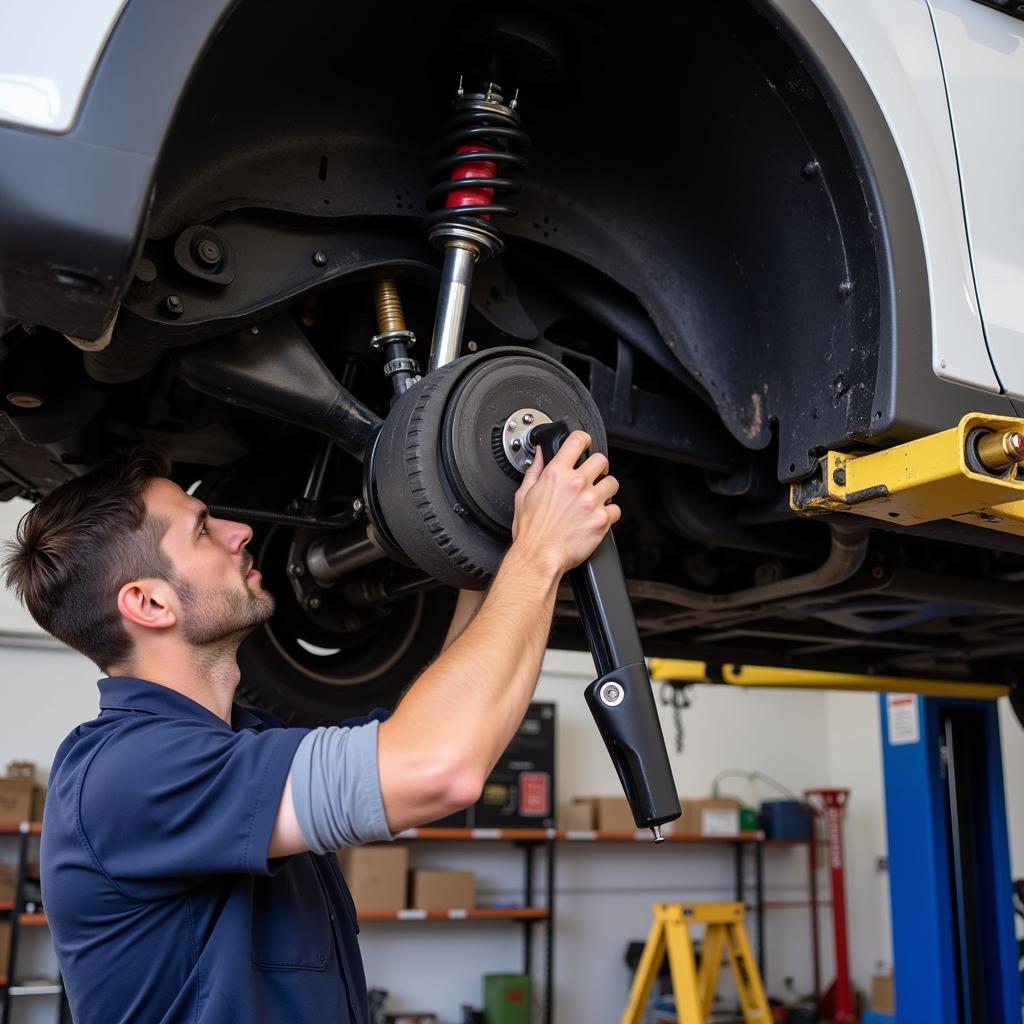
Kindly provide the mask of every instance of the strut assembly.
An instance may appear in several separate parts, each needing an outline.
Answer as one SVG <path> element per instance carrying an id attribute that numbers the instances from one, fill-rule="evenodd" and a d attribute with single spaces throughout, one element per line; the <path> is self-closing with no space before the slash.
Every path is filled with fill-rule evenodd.
<path id="1" fill-rule="evenodd" d="M 429 206 L 443 201 L 443 206 L 424 218 L 427 235 L 432 244 L 444 253 L 439 299 L 432 341 L 429 368 L 434 371 L 459 356 L 475 263 L 498 255 L 504 248 L 503 234 L 492 222 L 493 216 L 515 216 L 517 208 L 494 201 L 497 193 L 517 192 L 519 186 L 510 177 L 497 177 L 499 168 L 509 173 L 521 170 L 526 162 L 520 152 L 529 147 L 529 138 L 521 129 L 521 119 L 517 109 L 518 89 L 506 103 L 499 83 L 489 81 L 480 91 L 466 93 L 462 78 L 439 147 L 444 155 L 434 165 L 434 177 L 440 179 L 427 196 Z"/>

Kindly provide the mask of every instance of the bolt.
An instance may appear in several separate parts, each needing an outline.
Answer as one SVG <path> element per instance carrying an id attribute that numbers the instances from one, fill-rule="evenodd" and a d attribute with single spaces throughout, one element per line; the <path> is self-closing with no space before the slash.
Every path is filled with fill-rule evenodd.
<path id="1" fill-rule="evenodd" d="M 605 693 L 608 700 L 613 701 L 617 699 L 619 695 L 619 689 L 613 686 L 611 686 L 606 689 Z"/>
<path id="2" fill-rule="evenodd" d="M 351 508 L 353 513 L 357 514 L 361 511 L 363 507 L 363 503 L 361 499 L 357 498 L 352 501 Z"/>
<path id="3" fill-rule="evenodd" d="M 846 485 L 846 473 L 844 468 L 838 468 L 833 473 L 833 480 L 836 485 L 841 487 Z"/>
<path id="4" fill-rule="evenodd" d="M 314 252 L 312 257 L 314 264 L 320 267 L 326 266 L 328 259 L 327 255 L 322 251 L 318 250 Z"/>
<path id="5" fill-rule="evenodd" d="M 185 307 L 180 297 L 172 294 L 167 296 L 164 301 L 164 310 L 166 315 L 175 318 L 180 317 L 184 312 Z"/>
<path id="6" fill-rule="evenodd" d="M 526 458 L 524 461 L 524 467 L 529 468 L 534 464 L 534 460 L 531 458 Z"/>
<path id="7" fill-rule="evenodd" d="M 533 415 L 531 413 L 527 413 L 523 415 L 523 422 L 528 425 L 532 423 L 534 419 Z"/>
<path id="8" fill-rule="evenodd" d="M 315 596 L 309 596 L 304 602 L 304 606 L 307 610 L 316 611 L 321 607 L 321 601 L 319 597 Z"/>
<path id="9" fill-rule="evenodd" d="M 463 517 L 468 515 L 468 511 L 461 503 L 457 503 L 453 506 L 453 510 L 458 516 Z"/>
<path id="10" fill-rule="evenodd" d="M 259 327 L 254 325 L 250 327 L 249 331 L 253 336 L 259 335 L 260 331 Z"/>
<path id="11" fill-rule="evenodd" d="M 518 438 L 514 438 L 511 442 L 511 447 L 513 451 L 519 451 L 522 446 L 522 441 Z"/>
<path id="12" fill-rule="evenodd" d="M 810 178 L 816 177 L 820 171 L 820 165 L 818 161 L 812 159 L 805 164 L 802 172 L 805 177 Z"/>
<path id="13" fill-rule="evenodd" d="M 513 419 L 508 421 L 507 428 L 508 431 L 514 431 L 518 425 L 516 420 Z"/>
<path id="14" fill-rule="evenodd" d="M 157 269 L 152 260 L 142 258 L 135 269 L 135 277 L 138 282 L 145 284 L 151 284 L 157 278 Z"/>
<path id="15" fill-rule="evenodd" d="M 304 576 L 305 568 L 300 562 L 293 562 L 288 567 L 288 574 L 294 578 L 298 578 Z"/>
<path id="16" fill-rule="evenodd" d="M 838 287 L 838 295 L 841 299 L 845 299 L 851 295 L 853 290 L 853 286 L 852 282 L 848 280 L 843 280 Z"/>
<path id="17" fill-rule="evenodd" d="M 477 341 L 471 340 L 467 342 L 467 347 L 470 352 L 475 352 L 478 350 L 478 346 Z"/>
<path id="18" fill-rule="evenodd" d="M 874 579 L 879 580 L 883 578 L 884 574 L 883 568 L 879 566 L 875 566 L 872 570 L 871 574 Z"/>
<path id="19" fill-rule="evenodd" d="M 198 243 L 195 249 L 195 254 L 197 261 L 209 268 L 214 268 L 222 261 L 222 255 L 220 247 L 216 242 L 211 239 L 204 239 Z"/>

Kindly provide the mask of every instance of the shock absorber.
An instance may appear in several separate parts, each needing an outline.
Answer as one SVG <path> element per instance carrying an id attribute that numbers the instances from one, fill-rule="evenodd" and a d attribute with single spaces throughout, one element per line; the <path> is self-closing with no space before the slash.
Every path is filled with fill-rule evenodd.
<path id="1" fill-rule="evenodd" d="M 480 91 L 466 92 L 461 79 L 439 149 L 443 154 L 434 165 L 433 177 L 436 182 L 428 196 L 428 206 L 439 207 L 425 217 L 425 227 L 431 243 L 444 253 L 440 292 L 428 367 L 433 370 L 455 359 L 459 353 L 469 300 L 475 262 L 496 256 L 504 247 L 503 235 L 493 222 L 495 216 L 515 216 L 517 208 L 495 200 L 499 195 L 516 192 L 519 186 L 508 176 L 522 169 L 526 162 L 521 154 L 529 145 L 529 138 L 521 129 L 521 118 L 516 108 L 518 92 L 506 103 L 500 84 L 488 81 Z"/>
<path id="2" fill-rule="evenodd" d="M 391 381 L 396 400 L 421 377 L 418 363 L 407 354 L 414 344 L 417 336 L 407 328 L 399 291 L 394 279 L 386 278 L 376 282 L 374 286 L 374 300 L 378 332 L 371 340 L 371 347 L 385 356 L 384 374 Z"/>

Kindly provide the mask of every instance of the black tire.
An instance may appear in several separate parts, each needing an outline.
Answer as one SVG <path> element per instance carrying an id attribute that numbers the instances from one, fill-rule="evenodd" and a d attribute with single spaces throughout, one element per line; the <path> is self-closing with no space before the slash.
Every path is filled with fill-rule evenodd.
<path id="1" fill-rule="evenodd" d="M 607 439 L 598 409 L 582 382 L 556 360 L 529 349 L 499 348 L 464 357 L 432 373 L 404 394 L 392 409 L 382 429 L 373 458 L 377 500 L 389 533 L 409 559 L 431 576 L 454 588 L 484 590 L 495 574 L 511 539 L 515 493 L 522 478 L 513 471 L 506 473 L 495 456 L 493 430 L 520 405 L 534 405 L 592 434 L 594 451 L 607 452 Z M 476 409 L 472 398 L 492 394 L 498 384 L 503 391 L 503 408 L 498 401 Z"/>
<path id="2" fill-rule="evenodd" d="M 307 612 L 300 604 L 286 575 L 287 556 L 293 532 L 290 528 L 253 524 L 254 534 L 248 546 L 262 575 L 265 588 L 276 598 L 276 613 L 243 643 L 237 655 L 241 674 L 237 700 L 269 711 L 288 724 L 307 725 L 333 724 L 377 707 L 391 708 L 418 674 L 438 653 L 452 616 L 456 594 L 441 586 L 377 608 L 355 608 L 346 602 L 340 587 L 325 591 L 323 605 L 317 613 Z M 268 480 L 250 467 L 234 467 L 205 483 L 198 493 L 205 501 L 279 509 L 295 492 L 282 480 Z M 359 626 L 346 629 L 355 617 Z"/>

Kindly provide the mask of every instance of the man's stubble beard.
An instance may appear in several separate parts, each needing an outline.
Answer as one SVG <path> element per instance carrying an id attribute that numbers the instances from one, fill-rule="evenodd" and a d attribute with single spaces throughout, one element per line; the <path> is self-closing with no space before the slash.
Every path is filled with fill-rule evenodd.
<path id="1" fill-rule="evenodd" d="M 255 594 L 246 586 L 245 592 L 199 587 L 179 580 L 176 586 L 182 606 L 182 636 L 192 647 L 205 651 L 208 655 L 234 653 L 246 637 L 271 617 L 275 607 L 274 597 L 268 593 Z"/>

